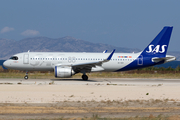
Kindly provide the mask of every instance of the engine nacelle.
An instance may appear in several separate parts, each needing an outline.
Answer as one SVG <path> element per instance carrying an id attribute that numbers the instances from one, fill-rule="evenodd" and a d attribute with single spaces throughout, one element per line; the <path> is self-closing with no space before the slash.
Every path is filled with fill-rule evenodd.
<path id="1" fill-rule="evenodd" d="M 70 77 L 76 73 L 72 70 L 72 67 L 63 67 L 65 68 L 61 67 L 55 66 L 54 73 L 55 73 L 55 77 L 61 78 L 65 78 Z"/>

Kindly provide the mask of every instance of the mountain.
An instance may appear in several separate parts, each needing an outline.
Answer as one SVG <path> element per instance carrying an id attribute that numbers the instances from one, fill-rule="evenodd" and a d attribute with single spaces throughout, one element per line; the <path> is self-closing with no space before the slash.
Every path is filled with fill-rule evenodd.
<path id="1" fill-rule="evenodd" d="M 114 49 L 116 49 L 116 52 L 121 52 L 125 53 L 132 52 L 140 52 L 141 50 L 133 48 L 129 48 L 119 47 L 101 43 L 94 43 L 83 40 L 82 40 L 67 36 L 67 37 L 58 38 L 56 39 L 45 37 L 40 37 L 28 38 L 17 41 L 8 39 L 0 39 L 0 59 L 7 59 L 11 56 L 17 53 L 23 52 L 27 52 L 29 50 L 32 52 L 103 52 L 104 50 L 108 50 L 109 52 Z M 168 54 L 172 55 L 177 57 L 177 60 L 180 60 L 180 52 L 174 51 L 168 51 Z"/>
<path id="2" fill-rule="evenodd" d="M 78 39 L 73 38 L 68 36 L 69 37 L 66 37 L 54 39 L 46 37 L 40 37 L 28 38 L 17 41 L 13 40 L 5 39 L 0 39 L 0 59 L 6 59 L 13 55 L 17 53 L 23 52 L 27 52 L 29 50 L 32 52 L 102 52 L 105 50 L 109 50 L 109 52 L 114 49 L 116 49 L 116 52 L 137 52 L 141 51 L 139 49 L 135 49 L 119 47 L 114 46 L 100 43 L 93 43 L 86 41 Z"/>

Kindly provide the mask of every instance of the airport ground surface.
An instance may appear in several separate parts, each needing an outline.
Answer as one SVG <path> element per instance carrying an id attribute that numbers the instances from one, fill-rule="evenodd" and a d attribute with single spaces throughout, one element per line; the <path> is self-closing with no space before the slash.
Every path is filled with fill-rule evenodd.
<path id="1" fill-rule="evenodd" d="M 0 79 L 0 119 L 17 119 L 54 118 L 80 117 L 82 118 L 87 117 L 91 117 L 96 114 L 102 117 L 127 117 L 144 116 L 148 116 L 151 114 L 155 116 L 161 115 L 170 116 L 176 115 L 180 115 L 180 79 L 159 79 L 117 78 L 94 78 L 87 81 L 83 81 L 80 79 L 76 79 L 70 78 L 68 79 L 31 79 L 27 80 L 21 79 Z"/>

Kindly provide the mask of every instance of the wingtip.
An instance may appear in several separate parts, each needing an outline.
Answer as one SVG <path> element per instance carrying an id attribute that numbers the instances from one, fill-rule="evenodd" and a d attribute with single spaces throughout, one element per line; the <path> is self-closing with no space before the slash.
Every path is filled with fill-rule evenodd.
<path id="1" fill-rule="evenodd" d="M 107 60 L 111 60 L 112 57 L 115 51 L 115 48 L 111 53 L 107 59 Z"/>

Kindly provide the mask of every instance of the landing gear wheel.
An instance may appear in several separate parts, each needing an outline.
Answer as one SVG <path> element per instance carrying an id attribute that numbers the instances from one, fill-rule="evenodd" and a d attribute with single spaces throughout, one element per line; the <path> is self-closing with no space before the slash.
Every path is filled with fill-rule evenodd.
<path id="1" fill-rule="evenodd" d="M 26 80 L 28 79 L 28 71 L 26 71 L 26 73 L 24 77 L 25 81 Z"/>
<path id="2" fill-rule="evenodd" d="M 88 76 L 86 75 L 82 75 L 82 79 L 84 80 L 88 80 Z"/>
<path id="3" fill-rule="evenodd" d="M 25 77 L 24 75 L 24 79 L 27 80 L 28 78 L 27 74 Z"/>

